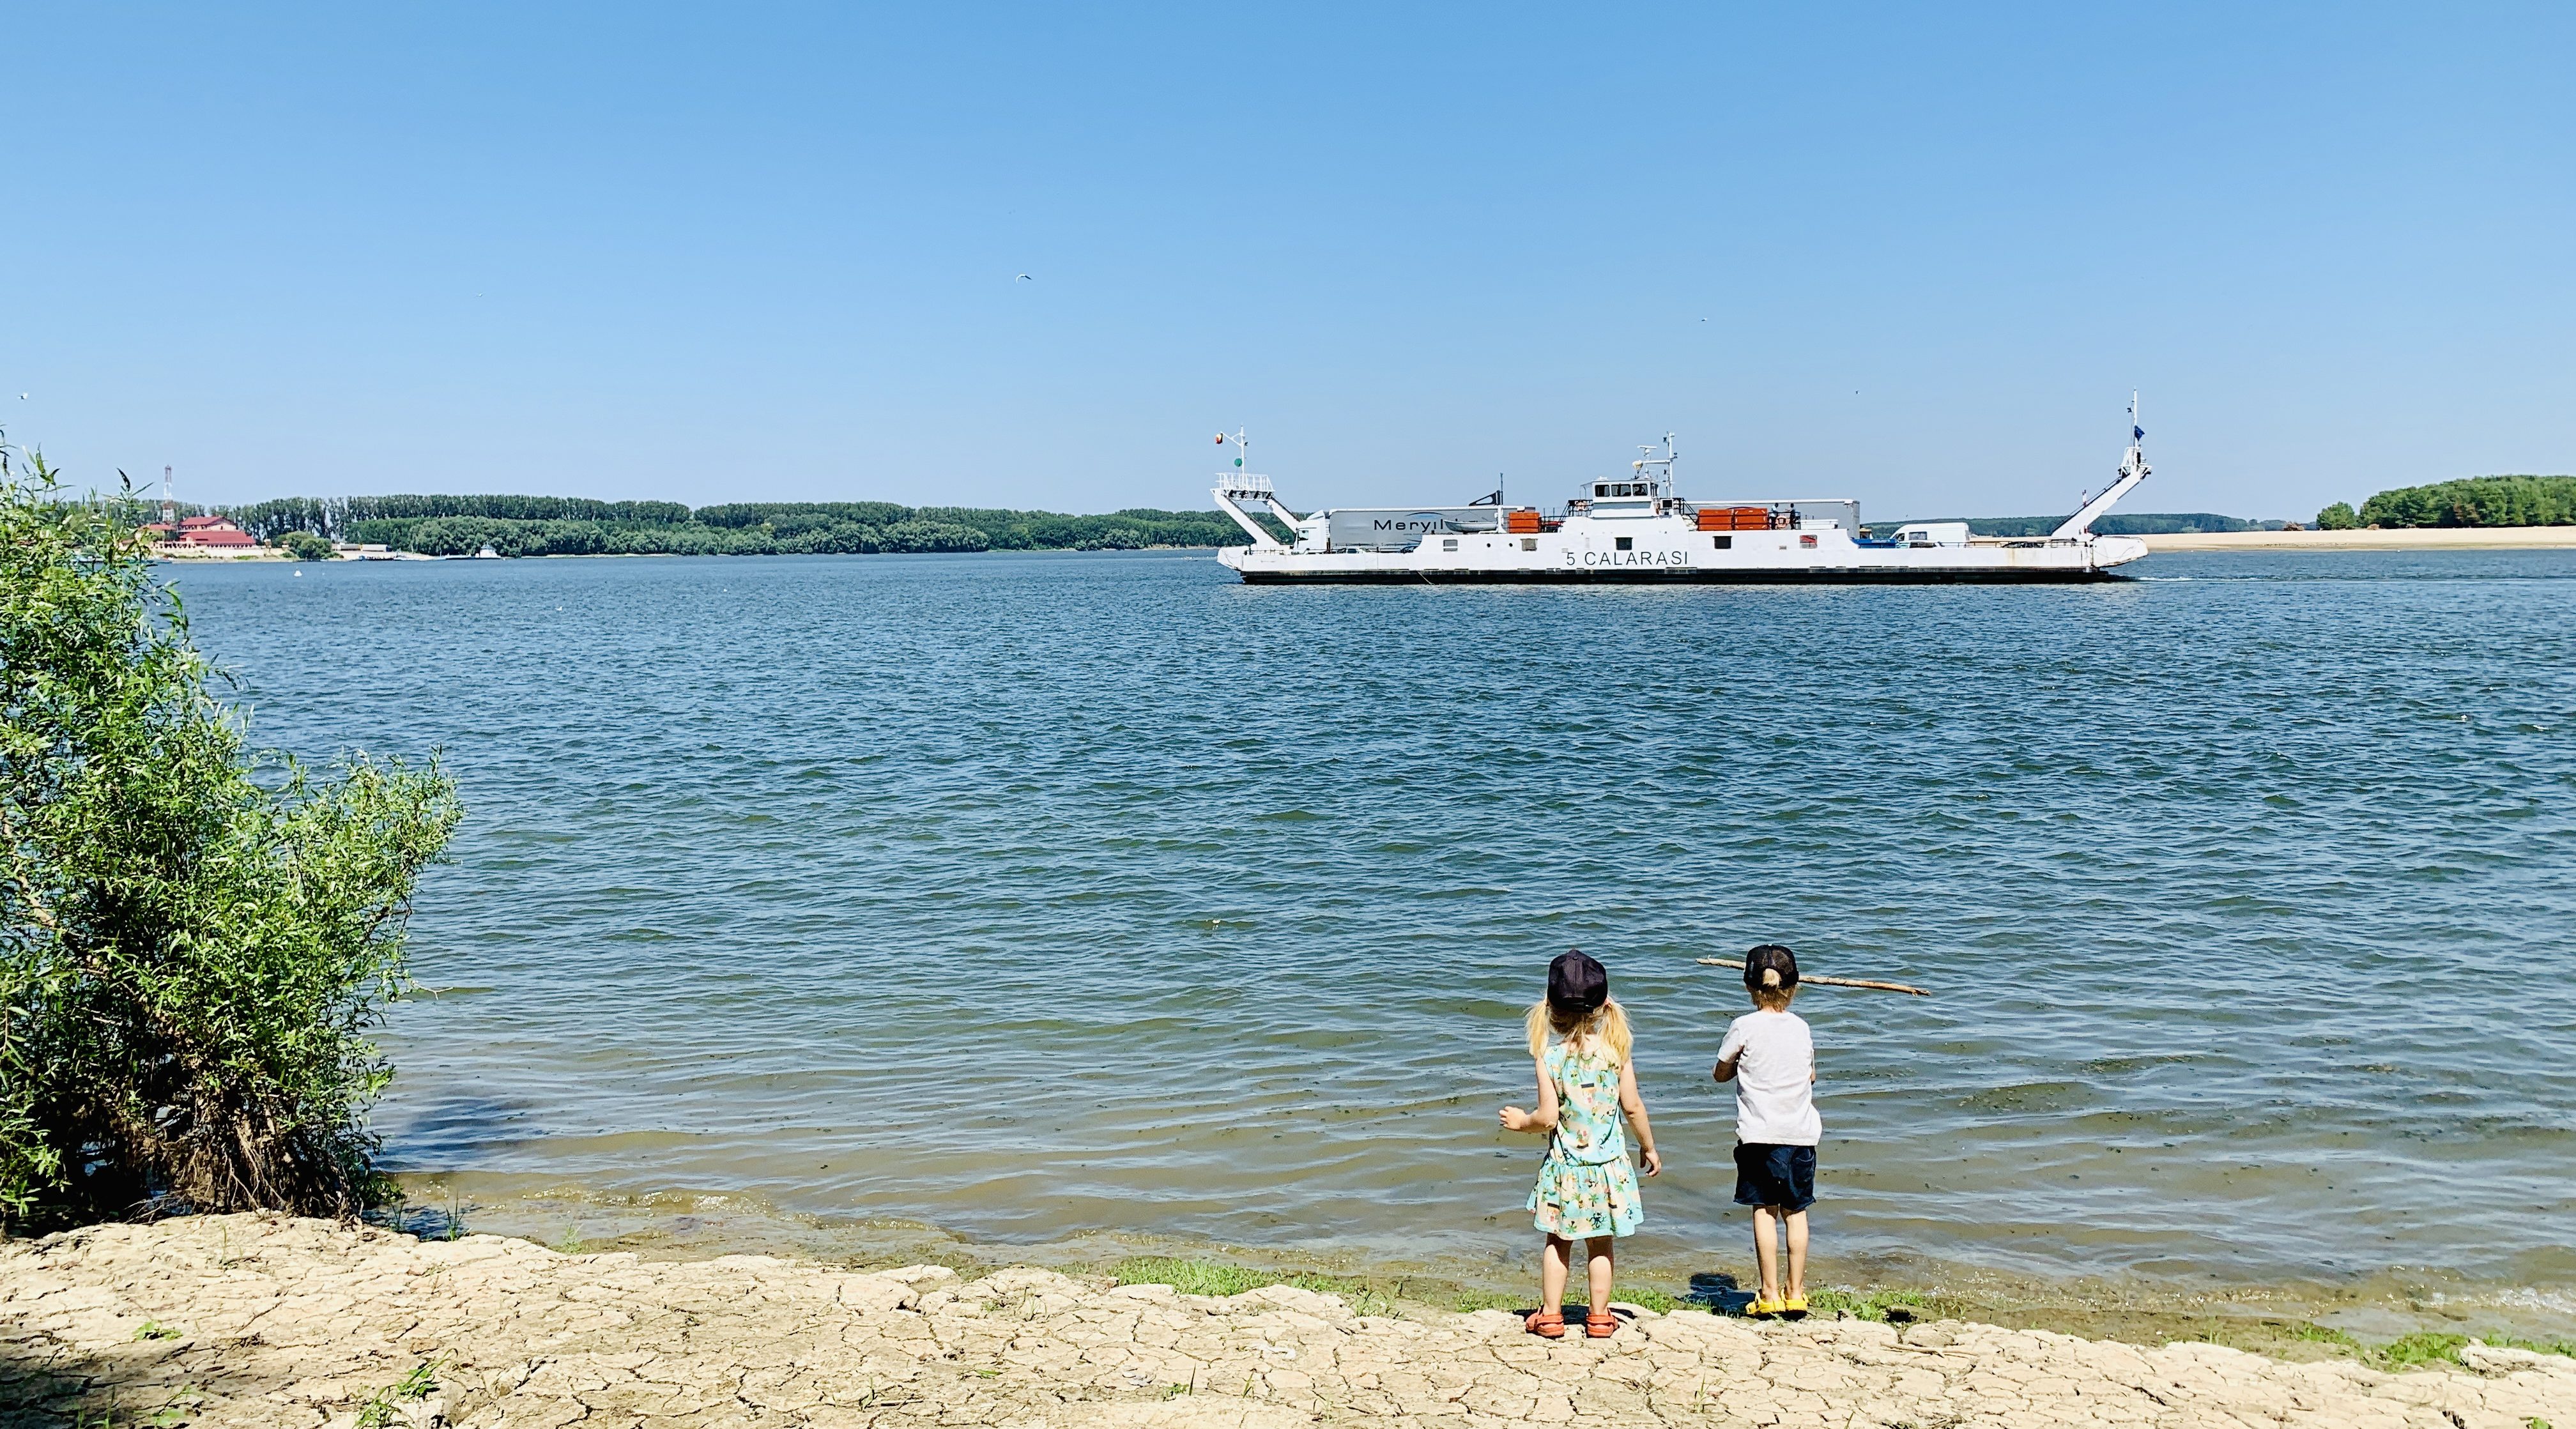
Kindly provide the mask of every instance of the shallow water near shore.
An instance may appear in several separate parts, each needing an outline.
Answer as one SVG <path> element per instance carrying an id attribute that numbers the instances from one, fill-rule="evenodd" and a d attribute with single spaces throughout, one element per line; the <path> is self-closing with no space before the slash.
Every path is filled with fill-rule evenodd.
<path id="1" fill-rule="evenodd" d="M 411 1174 L 589 1194 L 749 1193 L 780 1217 L 921 1222 L 981 1244 L 1045 1246 L 1103 1233 L 1495 1270 L 1525 1262 L 1534 1143 L 1498 1131 L 1492 1109 L 1529 1093 L 1517 1017 L 1565 945 L 1601 955 L 1638 1026 L 1640 1072 L 1669 1170 L 1649 1185 L 1640 1261 L 1742 1260 L 1730 1161 L 1732 1098 L 1706 1071 L 1741 988 L 1690 959 L 1787 941 L 1811 970 L 1921 982 L 1936 998 L 1810 989 L 1827 1133 L 1815 1234 L 1834 1257 L 2147 1285 L 2378 1284 L 2425 1271 L 2466 1293 L 2556 1301 L 2576 1283 L 2576 553 L 2157 555 L 2137 582 L 2073 589 L 1251 590 L 1189 553 L 193 567 L 177 573 L 201 644 L 240 676 L 259 742 L 299 753 L 446 751 L 470 820 L 419 896 L 414 969 L 437 993 L 398 1008 L 386 1039 L 402 1072 L 379 1116 L 391 1164 Z"/>

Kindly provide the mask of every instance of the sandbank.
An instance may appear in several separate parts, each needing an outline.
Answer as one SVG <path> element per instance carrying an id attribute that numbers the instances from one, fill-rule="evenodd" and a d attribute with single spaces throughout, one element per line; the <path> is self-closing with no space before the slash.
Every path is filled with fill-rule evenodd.
<path id="1" fill-rule="evenodd" d="M 2145 1347 L 1961 1322 L 1893 1326 L 1847 1319 L 1761 1325 L 1692 1310 L 1633 1312 L 1611 1340 L 1539 1342 L 1507 1311 L 1359 1316 L 1339 1297 L 1281 1285 L 1218 1298 L 1018 1267 L 972 1277 L 932 1264 L 869 1272 L 761 1255 L 650 1262 L 629 1254 L 561 1254 L 526 1241 L 476 1234 L 445 1241 L 311 1220 L 238 1214 L 89 1229 L 0 1246 L 0 1423 L 345 1426 L 781 1425 L 1214 1426 L 1279 1429 L 1324 1423 L 1501 1427 L 1534 1423 L 1835 1425 L 2282 1424 L 2527 1429 L 2534 1420 L 2576 1424 L 2576 1358 L 2468 1344 L 2456 1364 L 2389 1374 L 2346 1360 L 2288 1363 L 2205 1343 Z"/>
<path id="2" fill-rule="evenodd" d="M 2275 531 L 2164 534 L 2140 536 L 2152 552 L 2215 550 L 2240 551 L 2445 550 L 2547 548 L 2576 548 L 2576 525 L 2566 526 Z"/>

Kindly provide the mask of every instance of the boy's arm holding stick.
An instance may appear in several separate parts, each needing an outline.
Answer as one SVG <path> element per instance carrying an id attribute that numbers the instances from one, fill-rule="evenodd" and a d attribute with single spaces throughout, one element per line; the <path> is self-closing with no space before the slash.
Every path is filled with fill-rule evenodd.
<path id="1" fill-rule="evenodd" d="M 1800 985 L 1815 984 L 1889 991 L 1917 996 L 1928 997 L 1932 995 L 1928 990 L 1905 984 L 1882 981 L 1840 978 L 1814 975 L 1801 975 L 1798 979 Z M 1743 961 L 1712 958 L 1698 958 L 1695 962 L 1705 965 L 1742 969 L 1745 965 Z"/>

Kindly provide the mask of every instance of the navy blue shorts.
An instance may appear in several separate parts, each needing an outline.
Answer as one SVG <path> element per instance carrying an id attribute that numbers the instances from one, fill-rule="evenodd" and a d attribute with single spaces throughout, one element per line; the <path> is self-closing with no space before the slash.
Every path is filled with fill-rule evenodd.
<path id="1" fill-rule="evenodd" d="M 1763 1207 L 1784 1207 L 1793 1212 L 1806 1210 L 1815 1202 L 1814 1179 L 1817 1160 L 1815 1147 L 1740 1142 L 1733 1151 L 1739 1175 L 1733 1200 L 1740 1205 Z"/>

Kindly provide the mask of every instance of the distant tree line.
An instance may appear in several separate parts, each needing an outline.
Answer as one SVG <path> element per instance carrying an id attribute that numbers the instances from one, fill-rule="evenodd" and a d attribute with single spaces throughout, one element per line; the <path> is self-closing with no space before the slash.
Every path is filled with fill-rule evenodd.
<path id="1" fill-rule="evenodd" d="M 691 519 L 690 508 L 680 503 L 648 501 L 607 501 L 585 498 L 505 495 L 390 495 L 328 498 L 286 498 L 220 509 L 260 541 L 272 541 L 290 531 L 303 531 L 326 538 L 341 538 L 354 525 L 367 521 L 465 517 L 515 521 L 574 521 L 622 525 L 683 525 Z"/>
<path id="2" fill-rule="evenodd" d="M 486 547 L 503 556 L 618 554 L 737 555 L 1129 549 L 1163 546 L 1213 546 L 1241 541 L 1241 531 L 1221 513 L 1134 508 L 1099 516 L 976 508 L 910 507 L 887 502 L 733 503 L 696 509 L 677 503 L 511 495 L 396 495 L 371 497 L 287 498 L 220 510 L 263 542 L 341 540 L 433 555 L 471 555 Z"/>
<path id="3" fill-rule="evenodd" d="M 2104 535 L 2154 535 L 2238 531 L 2277 528 L 2281 522 L 2263 522 L 2208 513 L 2109 514 L 2093 521 L 2091 530 Z M 2028 537 L 2049 535 L 2067 519 L 2062 515 L 2000 518 L 1945 518 L 1951 520 L 1966 519 L 1974 535 L 1999 537 Z M 1918 522 L 1886 523 L 1872 521 L 1871 528 L 1892 530 L 1898 524 L 1910 525 Z"/>
<path id="4" fill-rule="evenodd" d="M 2576 524 L 2576 476 L 2502 475 L 2470 478 L 2384 491 L 2371 496 L 2357 512 L 2347 503 L 2333 503 L 2318 514 L 2317 524 L 2321 529 L 2544 526 Z"/>

